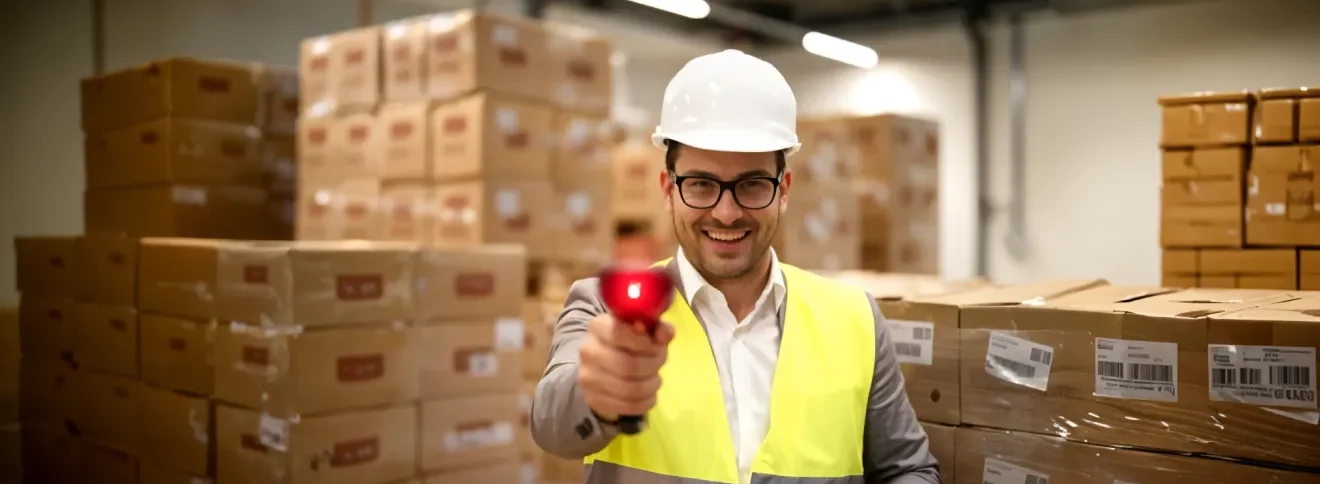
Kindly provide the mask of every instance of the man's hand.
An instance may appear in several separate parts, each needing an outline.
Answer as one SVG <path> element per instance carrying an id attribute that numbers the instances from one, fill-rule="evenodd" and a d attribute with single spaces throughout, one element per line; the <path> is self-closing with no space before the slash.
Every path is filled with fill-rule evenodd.
<path id="1" fill-rule="evenodd" d="M 667 357 L 667 346 L 674 336 L 674 327 L 662 321 L 655 329 L 654 336 L 648 335 L 643 324 L 621 324 L 608 314 L 603 314 L 589 321 L 587 336 L 580 347 L 579 383 L 582 389 L 585 402 L 601 418 L 613 422 L 621 415 L 643 415 L 656 404 L 656 396 L 661 384 L 659 372 Z"/>

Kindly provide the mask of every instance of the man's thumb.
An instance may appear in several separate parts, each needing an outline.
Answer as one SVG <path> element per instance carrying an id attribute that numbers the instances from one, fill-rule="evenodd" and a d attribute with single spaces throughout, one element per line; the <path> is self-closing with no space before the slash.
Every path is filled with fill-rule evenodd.
<path id="1" fill-rule="evenodd" d="M 664 345 L 668 345 L 673 339 L 675 335 L 675 329 L 673 325 L 667 322 L 661 321 L 656 327 L 654 335 L 654 339 L 657 344 Z"/>

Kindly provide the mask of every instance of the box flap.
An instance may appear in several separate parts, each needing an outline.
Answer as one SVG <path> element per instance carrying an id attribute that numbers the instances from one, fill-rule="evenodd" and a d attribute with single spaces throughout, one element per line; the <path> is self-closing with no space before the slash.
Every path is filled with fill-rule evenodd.
<path id="1" fill-rule="evenodd" d="M 924 296 L 957 293 L 992 287 L 991 283 L 984 279 L 973 279 L 957 281 L 942 280 L 939 276 L 926 274 L 884 273 L 858 270 L 846 270 L 844 271 L 817 271 L 817 274 L 840 281 L 863 290 L 870 294 L 876 301 L 889 301 L 909 299 Z"/>
<path id="2" fill-rule="evenodd" d="M 1105 285 L 1091 288 L 1069 294 L 1047 301 L 1047 305 L 1052 307 L 1067 308 L 1096 304 L 1119 303 L 1128 303 L 1145 298 L 1175 292 L 1179 289 L 1161 287 L 1114 285 Z"/>
<path id="3" fill-rule="evenodd" d="M 1156 317 L 1201 318 L 1254 307 L 1262 305 L 1295 299 L 1294 295 L 1284 291 L 1240 289 L 1211 289 L 1197 288 L 1148 297 L 1128 302 L 1101 303 L 1085 305 L 1084 309 L 1109 310 Z"/>
<path id="4" fill-rule="evenodd" d="M 1048 300 L 1090 288 L 1107 285 L 1108 281 L 1101 279 L 1052 279 L 1037 282 L 997 287 L 971 291 L 914 298 L 916 302 L 962 306 L 1034 305 L 1039 305 Z"/>
<path id="5" fill-rule="evenodd" d="M 1283 322 L 1304 322 L 1320 324 L 1320 294 L 1311 294 L 1300 298 L 1244 309 L 1228 313 L 1211 316 L 1214 319 Z"/>

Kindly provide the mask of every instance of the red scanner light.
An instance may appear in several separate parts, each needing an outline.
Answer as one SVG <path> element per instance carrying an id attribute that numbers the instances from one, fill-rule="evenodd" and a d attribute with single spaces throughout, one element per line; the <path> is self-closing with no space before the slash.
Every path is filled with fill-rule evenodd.
<path id="1" fill-rule="evenodd" d="M 606 308 L 621 322 L 642 322 L 649 330 L 658 322 L 660 317 L 669 307 L 673 300 L 674 286 L 667 273 L 657 268 L 640 269 L 634 268 L 610 268 L 600 274 L 601 295 Z"/>

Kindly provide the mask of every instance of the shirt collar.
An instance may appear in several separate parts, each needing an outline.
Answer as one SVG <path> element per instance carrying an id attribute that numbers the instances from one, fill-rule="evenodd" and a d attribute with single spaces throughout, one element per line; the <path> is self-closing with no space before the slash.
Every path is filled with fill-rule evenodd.
<path id="1" fill-rule="evenodd" d="M 714 289 L 695 268 L 686 257 L 681 247 L 677 250 L 677 259 L 680 279 L 685 297 L 689 305 L 694 305 L 699 294 L 708 288 Z M 776 311 L 782 309 L 785 300 L 786 290 L 786 285 L 777 255 L 772 247 L 770 250 L 771 265 L 770 270 L 770 278 L 757 302 L 758 306 L 764 303 L 768 296 L 773 297 Z"/>

